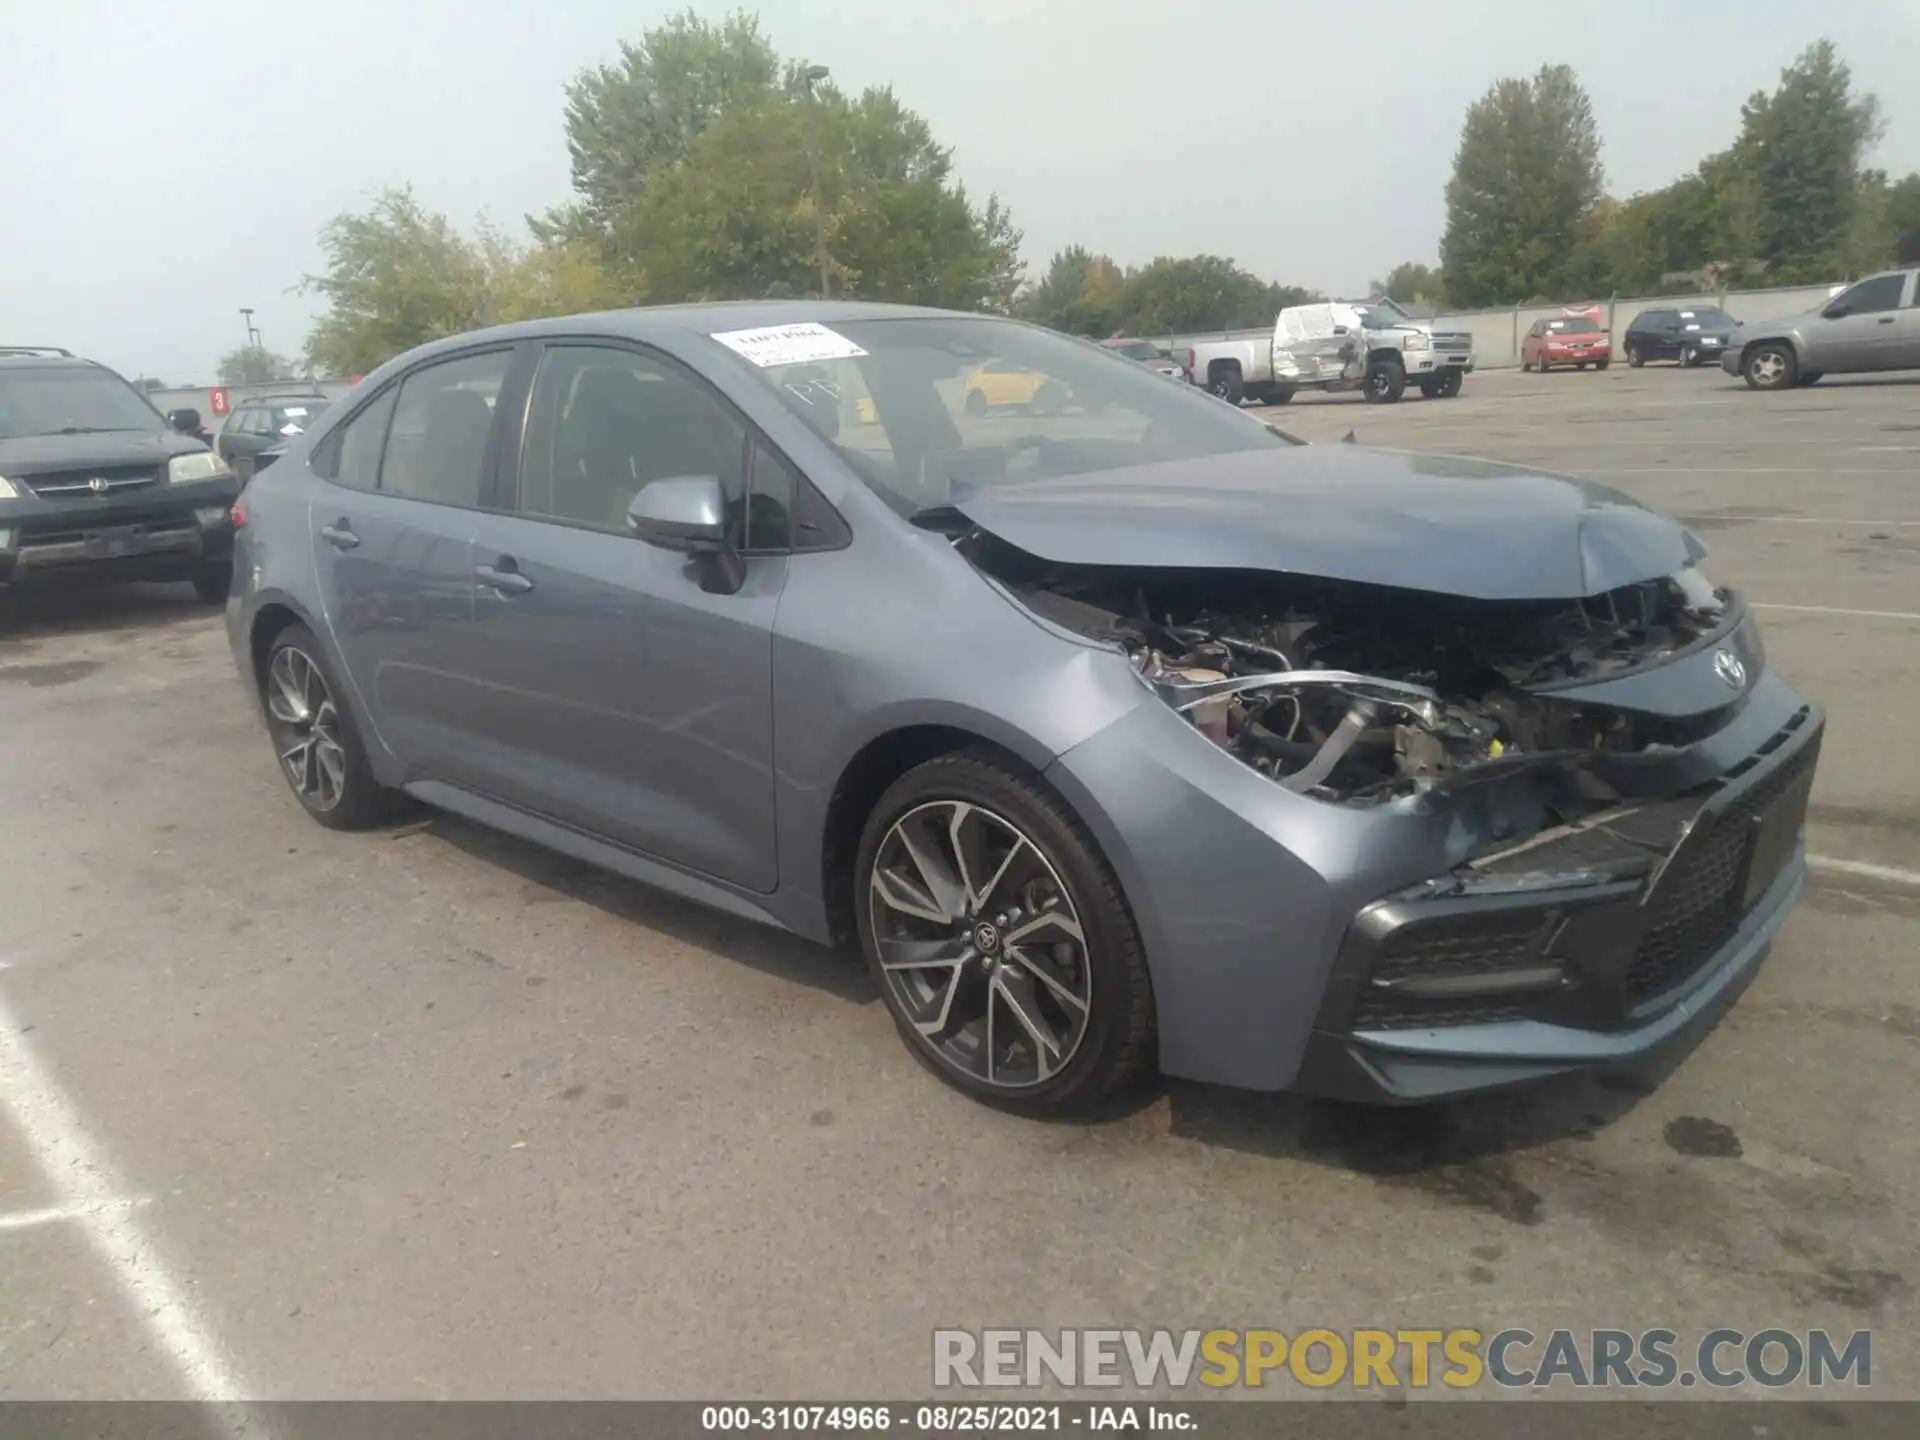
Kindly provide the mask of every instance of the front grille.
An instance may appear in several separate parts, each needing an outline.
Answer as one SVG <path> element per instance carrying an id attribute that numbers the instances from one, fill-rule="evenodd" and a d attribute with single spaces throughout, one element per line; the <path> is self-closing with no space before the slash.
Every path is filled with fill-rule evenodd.
<path id="1" fill-rule="evenodd" d="M 1647 928 L 1626 978 L 1628 1003 L 1637 1005 L 1682 985 L 1730 941 L 1742 921 L 1741 888 L 1756 821 L 1805 777 L 1817 758 L 1816 746 L 1809 745 L 1706 822 L 1711 830 L 1694 840 L 1657 881 Z"/>
<path id="2" fill-rule="evenodd" d="M 117 466 L 53 472 L 27 477 L 26 482 L 37 496 L 52 498 L 96 494 L 112 494 L 156 482 L 159 470 L 152 465 L 141 466 Z"/>
<path id="3" fill-rule="evenodd" d="M 197 527 L 192 505 L 180 500 L 170 504 L 129 504 L 111 507 L 67 506 L 50 513 L 16 521 L 20 544 L 49 543 L 78 538 L 91 531 L 131 529 L 142 532 Z"/>
<path id="4" fill-rule="evenodd" d="M 1473 344 L 1472 336 L 1468 333 L 1454 332 L 1446 332 L 1433 334 L 1433 345 L 1436 350 L 1445 352 L 1462 353 L 1471 351 Z"/>

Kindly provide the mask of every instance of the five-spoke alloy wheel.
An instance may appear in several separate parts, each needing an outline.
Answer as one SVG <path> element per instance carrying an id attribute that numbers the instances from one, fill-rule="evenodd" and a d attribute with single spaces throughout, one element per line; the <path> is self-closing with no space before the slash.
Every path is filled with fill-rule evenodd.
<path id="1" fill-rule="evenodd" d="M 855 901 L 863 948 L 891 1012 L 911 1048 L 941 1077 L 972 1094 L 1029 1113 L 1057 1113 L 1107 1095 L 1135 1077 L 1150 1058 L 1152 1006 L 1140 940 L 1117 883 L 1088 835 L 1056 795 L 993 758 L 961 753 L 929 761 L 896 782 L 873 812 L 861 850 Z"/>

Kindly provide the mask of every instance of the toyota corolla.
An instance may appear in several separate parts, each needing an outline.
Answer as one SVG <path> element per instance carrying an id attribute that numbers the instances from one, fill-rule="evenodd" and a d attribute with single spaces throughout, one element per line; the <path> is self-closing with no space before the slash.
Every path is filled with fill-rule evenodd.
<path id="1" fill-rule="evenodd" d="M 1035 1114 L 1082 1108 L 1148 1072 L 1389 1102 L 1428 1099 L 1636 1057 L 1732 998 L 1804 886 L 1801 832 L 1823 717 L 1768 665 L 1749 607 L 1708 577 L 1697 537 L 1618 492 L 1509 465 L 1301 442 L 1113 353 L 1006 319 L 851 303 L 775 303 L 627 311 L 497 328 L 418 348 L 373 373 L 249 485 L 242 498 L 229 635 L 292 793 L 318 822 L 341 829 L 378 823 L 402 794 L 812 940 L 859 947 L 909 1049 L 940 1077 L 976 1097 Z M 1039 375 L 1058 404 L 1006 413 L 967 404 L 966 378 L 986 368 Z"/>

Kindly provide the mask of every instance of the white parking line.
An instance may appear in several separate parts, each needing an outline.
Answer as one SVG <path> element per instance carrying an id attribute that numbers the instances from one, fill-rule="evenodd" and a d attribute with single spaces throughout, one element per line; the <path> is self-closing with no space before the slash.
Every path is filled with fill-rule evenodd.
<path id="1" fill-rule="evenodd" d="M 1809 854 L 1806 858 L 1809 869 L 1878 880 L 1920 889 L 1920 873 L 1892 867 L 1813 854 Z"/>
<path id="2" fill-rule="evenodd" d="M 30 1228 L 80 1219 L 90 1212 L 78 1208 L 61 1206 L 0 1214 L 0 1232 Z M 144 1199 L 118 1201 L 105 1208 L 125 1211 L 149 1203 Z"/>
<path id="3" fill-rule="evenodd" d="M 1887 619 L 1920 622 L 1920 613 L 1871 610 L 1836 607 L 1750 602 L 1751 608 L 1763 610 L 1833 615 L 1864 618 Z"/>
<path id="4" fill-rule="evenodd" d="M 1920 527 L 1920 520 L 1853 519 L 1847 518 L 1787 516 L 1717 512 L 1671 512 L 1679 519 L 1693 521 L 1725 520 L 1753 523 L 1771 523 L 1817 525 L 1858 526 L 1880 528 Z"/>
<path id="5" fill-rule="evenodd" d="M 1650 467 L 1581 469 L 1572 472 L 1584 476 L 1625 475 L 1798 475 L 1803 474 L 1860 476 L 1865 475 L 1908 476 L 1907 470 L 1890 467 L 1859 468 L 1813 467 L 1704 467 L 1658 466 Z"/>
<path id="6" fill-rule="evenodd" d="M 0 1110 L 10 1115 L 62 1203 L 58 1206 L 80 1229 L 100 1259 L 112 1270 L 154 1343 L 170 1358 L 196 1399 L 211 1403 L 237 1402 L 249 1396 L 203 1322 L 193 1313 L 181 1290 L 156 1257 L 153 1244 L 120 1199 L 120 1186 L 101 1160 L 78 1115 L 24 1040 L 18 1021 L 0 999 Z"/>

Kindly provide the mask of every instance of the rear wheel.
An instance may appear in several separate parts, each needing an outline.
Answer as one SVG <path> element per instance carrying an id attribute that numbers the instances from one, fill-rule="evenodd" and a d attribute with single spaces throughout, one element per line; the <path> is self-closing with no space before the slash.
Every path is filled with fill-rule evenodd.
<path id="1" fill-rule="evenodd" d="M 1628 343 L 1625 348 L 1625 357 L 1628 364 L 1631 368 L 1641 368 L 1645 363 L 1642 353 L 1636 344 Z"/>
<path id="2" fill-rule="evenodd" d="M 387 818 L 396 807 L 397 795 L 376 783 L 357 726 L 315 637 L 304 626 L 290 625 L 274 638 L 264 671 L 263 694 L 267 725 L 285 779 L 302 805 L 321 825 L 342 830 L 366 828 Z"/>
<path id="3" fill-rule="evenodd" d="M 1239 370 L 1230 366 L 1222 366 L 1210 374 L 1208 388 L 1211 393 L 1233 405 L 1239 405 L 1244 397 L 1243 377 Z"/>
<path id="4" fill-rule="evenodd" d="M 1028 1115 L 1057 1115 L 1080 1110 L 1122 1089 L 1147 1070 L 1153 1057 L 1153 1006 L 1143 947 L 1116 878 L 1087 831 L 1056 793 L 990 755 L 963 752 L 934 759 L 912 770 L 887 790 L 867 822 L 856 870 L 860 938 L 868 963 L 908 1048 L 941 1079 L 978 1099 Z"/>
<path id="5" fill-rule="evenodd" d="M 1686 345 L 1681 348 L 1678 359 L 1681 368 L 1694 368 L 1698 363 L 1699 356 L 1696 348 L 1691 345 Z"/>
<path id="6" fill-rule="evenodd" d="M 1395 404 L 1402 398 L 1407 381 L 1403 363 L 1392 357 L 1386 357 L 1370 363 L 1365 380 L 1365 398 L 1368 403 Z"/>
<path id="7" fill-rule="evenodd" d="M 1769 342 L 1758 345 L 1744 357 L 1741 370 L 1748 385 L 1755 390 L 1778 390 L 1790 388 L 1797 382 L 1797 358 L 1791 346 L 1784 343 Z"/>
<path id="8" fill-rule="evenodd" d="M 1268 392 L 1267 403 L 1275 405 L 1286 405 L 1292 401 L 1296 392 L 1292 387 L 1280 386 Z"/>
<path id="9" fill-rule="evenodd" d="M 1605 360 L 1595 362 L 1595 370 L 1605 372 L 1609 367 L 1611 361 Z"/>
<path id="10" fill-rule="evenodd" d="M 967 414 L 972 417 L 979 418 L 985 415 L 988 408 L 984 393 L 978 390 L 969 390 L 966 395 L 964 405 Z"/>

